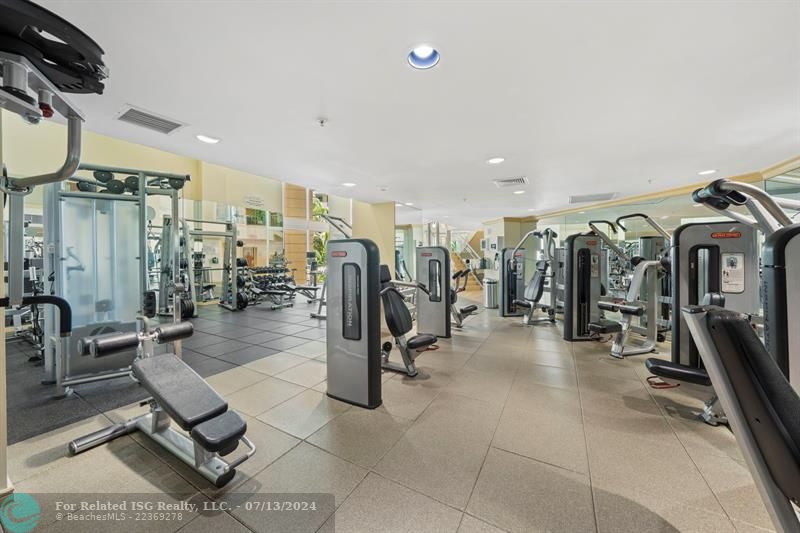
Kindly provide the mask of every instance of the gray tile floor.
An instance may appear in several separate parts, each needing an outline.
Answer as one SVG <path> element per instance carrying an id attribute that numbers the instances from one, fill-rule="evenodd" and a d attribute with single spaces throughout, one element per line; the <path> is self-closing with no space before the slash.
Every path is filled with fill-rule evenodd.
<path id="1" fill-rule="evenodd" d="M 649 389 L 641 356 L 618 362 L 607 355 L 609 344 L 562 342 L 559 325 L 522 326 L 519 319 L 501 319 L 488 310 L 468 320 L 463 330 L 419 358 L 420 375 L 413 379 L 389 372 L 383 375 L 383 406 L 369 412 L 326 397 L 324 323 L 308 318 L 308 308 L 300 307 L 275 311 L 256 307 L 239 314 L 203 306 L 194 337 L 185 342 L 184 359 L 201 374 L 248 420 L 248 434 L 260 450 L 225 489 L 217 490 L 184 465 L 137 433 L 73 458 L 66 457 L 66 443 L 73 438 L 142 411 L 137 403 L 95 414 L 54 431 L 19 442 L 10 448 L 10 473 L 19 491 L 28 492 L 146 492 L 191 493 L 222 502 L 248 492 L 322 492 L 335 494 L 336 516 L 307 515 L 295 524 L 260 522 L 235 511 L 204 514 L 187 523 L 161 524 L 157 531 L 301 531 L 605 531 L 764 531 L 772 527 L 730 431 L 699 423 L 694 416 L 709 391 L 685 385 L 669 390 Z"/>

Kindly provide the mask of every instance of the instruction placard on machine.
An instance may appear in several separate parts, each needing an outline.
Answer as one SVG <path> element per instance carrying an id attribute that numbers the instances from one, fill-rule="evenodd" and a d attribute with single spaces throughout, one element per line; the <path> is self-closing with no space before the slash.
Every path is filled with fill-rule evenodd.
<path id="1" fill-rule="evenodd" d="M 745 292 L 745 253 L 723 253 L 721 256 L 721 291 L 724 293 L 733 293 L 737 294 Z"/>

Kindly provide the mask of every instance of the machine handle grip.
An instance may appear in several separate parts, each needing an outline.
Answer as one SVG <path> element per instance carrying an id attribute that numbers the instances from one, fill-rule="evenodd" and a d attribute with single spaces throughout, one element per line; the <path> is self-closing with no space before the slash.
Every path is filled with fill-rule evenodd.
<path id="1" fill-rule="evenodd" d="M 710 183 L 705 187 L 697 190 L 692 193 L 692 198 L 699 203 L 708 203 L 712 206 L 711 200 L 721 200 L 734 205 L 744 205 L 748 198 L 743 194 L 735 190 L 731 190 L 726 186 L 730 180 L 723 178 L 714 181 Z"/>
<path id="2" fill-rule="evenodd" d="M 646 214 L 642 213 L 631 213 L 633 214 L 625 215 L 621 216 L 616 219 L 616 225 L 624 231 L 627 231 L 627 229 L 621 222 L 622 220 L 634 218 L 642 218 L 647 219 L 650 217 Z"/>
<path id="3" fill-rule="evenodd" d="M 618 233 L 616 225 L 612 222 L 607 220 L 591 220 L 587 223 L 590 224 L 607 224 L 615 234 Z"/>

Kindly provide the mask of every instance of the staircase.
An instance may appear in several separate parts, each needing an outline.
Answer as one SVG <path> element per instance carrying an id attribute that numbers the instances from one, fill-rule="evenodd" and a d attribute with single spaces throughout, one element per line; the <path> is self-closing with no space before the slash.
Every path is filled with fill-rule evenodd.
<path id="1" fill-rule="evenodd" d="M 455 231 L 451 233 L 452 242 L 451 245 L 451 255 L 453 266 L 453 272 L 467 268 L 466 262 L 469 261 L 469 264 L 472 269 L 472 273 L 468 276 L 467 281 L 466 290 L 469 291 L 475 290 L 480 291 L 482 287 L 483 272 L 478 269 L 481 256 L 470 244 L 471 238 L 476 237 L 475 232 L 457 232 Z"/>
<path id="2" fill-rule="evenodd" d="M 471 275 L 467 278 L 466 291 L 480 291 L 482 288 L 476 271 L 476 276 Z M 453 265 L 452 273 L 468 268 L 463 260 L 458 254 L 452 253 L 451 257 Z M 475 261 L 470 258 L 470 262 L 473 269 L 476 267 Z"/>

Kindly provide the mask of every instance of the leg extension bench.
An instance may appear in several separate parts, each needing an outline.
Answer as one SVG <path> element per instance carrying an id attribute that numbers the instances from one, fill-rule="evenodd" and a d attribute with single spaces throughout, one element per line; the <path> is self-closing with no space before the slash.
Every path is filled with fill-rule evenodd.
<path id="1" fill-rule="evenodd" d="M 238 413 L 228 410 L 228 405 L 207 382 L 174 354 L 169 353 L 157 356 L 147 355 L 136 360 L 132 366 L 132 375 L 150 394 L 150 412 L 72 441 L 68 448 L 73 455 L 90 449 L 137 430 L 145 434 L 182 460 L 218 487 L 222 487 L 235 476 L 235 468 L 255 454 L 255 446 L 245 436 L 247 425 Z M 166 342 L 190 336 L 192 331 L 191 323 L 181 323 L 157 327 L 152 333 L 105 335 L 81 340 L 92 356 L 99 357 L 120 351 L 140 342 L 147 348 L 154 342 Z M 248 451 L 231 462 L 223 458 L 238 449 L 239 443 L 244 444 Z M 170 426 L 173 420 L 185 433 L 179 432 Z"/>

